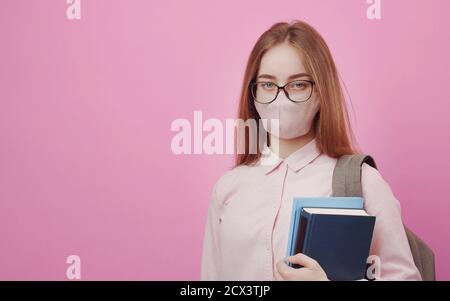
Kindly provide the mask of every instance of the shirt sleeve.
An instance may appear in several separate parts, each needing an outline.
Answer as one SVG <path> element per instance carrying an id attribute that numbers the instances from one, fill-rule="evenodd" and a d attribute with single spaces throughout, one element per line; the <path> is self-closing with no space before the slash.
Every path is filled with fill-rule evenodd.
<path id="1" fill-rule="evenodd" d="M 374 274 L 380 276 L 375 280 L 422 280 L 419 272 L 414 262 L 402 221 L 400 204 L 394 195 L 389 185 L 383 178 L 378 170 L 363 162 L 361 179 L 365 208 L 368 214 L 376 216 L 376 220 L 374 230 L 370 254 L 378 257 L 378 273 Z"/>
<path id="2" fill-rule="evenodd" d="M 218 202 L 216 184 L 213 189 L 212 195 L 210 199 L 207 214 L 204 233 L 202 254 L 201 263 L 201 280 L 219 280 L 219 266 L 220 250 L 218 236 L 219 221 L 220 215 L 219 211 L 220 207 Z"/>

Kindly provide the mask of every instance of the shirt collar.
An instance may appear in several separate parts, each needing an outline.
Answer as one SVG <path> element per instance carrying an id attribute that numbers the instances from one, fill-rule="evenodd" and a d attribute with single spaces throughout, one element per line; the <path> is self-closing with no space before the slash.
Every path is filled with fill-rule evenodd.
<path id="1" fill-rule="evenodd" d="M 311 162 L 320 155 L 320 151 L 317 147 L 316 140 L 318 139 L 314 138 L 312 140 L 289 155 L 287 158 L 283 159 L 273 152 L 267 145 L 265 146 L 260 159 L 260 165 L 264 168 L 265 174 L 268 174 L 279 166 L 283 162 L 285 162 L 289 168 L 295 172 L 297 172 L 305 166 Z"/>

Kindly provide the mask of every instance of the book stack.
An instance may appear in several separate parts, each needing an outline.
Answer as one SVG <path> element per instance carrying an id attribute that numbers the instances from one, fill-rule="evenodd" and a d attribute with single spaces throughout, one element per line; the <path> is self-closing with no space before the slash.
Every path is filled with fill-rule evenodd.
<path id="1" fill-rule="evenodd" d="M 325 271 L 329 279 L 338 281 L 359 280 L 365 278 L 367 256 L 368 258 L 376 218 L 367 214 L 363 207 L 364 203 L 362 198 L 358 197 L 300 197 L 293 200 L 292 216 L 287 251 L 287 256 L 303 253 L 317 261 Z M 296 264 L 289 264 L 295 268 L 302 268 Z"/>

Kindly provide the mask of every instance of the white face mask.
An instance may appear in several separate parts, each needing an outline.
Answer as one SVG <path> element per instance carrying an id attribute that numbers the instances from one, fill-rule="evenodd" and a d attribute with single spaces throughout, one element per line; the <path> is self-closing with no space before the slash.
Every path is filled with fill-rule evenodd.
<path id="1" fill-rule="evenodd" d="M 266 119 L 268 121 L 262 123 L 266 131 L 275 136 L 282 139 L 293 139 L 307 134 L 310 130 L 315 116 L 319 109 L 319 102 L 316 97 L 312 97 L 306 102 L 295 103 L 286 98 L 286 97 L 281 91 L 276 100 L 268 104 L 263 104 L 255 102 L 256 109 L 262 119 Z M 273 119 L 278 120 L 279 124 L 278 134 L 274 125 L 277 124 L 270 121 Z"/>

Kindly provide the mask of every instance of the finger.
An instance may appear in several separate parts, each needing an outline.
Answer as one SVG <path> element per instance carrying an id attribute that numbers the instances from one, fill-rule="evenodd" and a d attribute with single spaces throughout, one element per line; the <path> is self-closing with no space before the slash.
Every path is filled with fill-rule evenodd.
<path id="1" fill-rule="evenodd" d="M 280 260 L 277 264 L 277 270 L 283 279 L 284 280 L 291 280 L 295 279 L 294 275 L 295 269 L 287 265 L 284 261 L 285 260 Z"/>
<path id="2" fill-rule="evenodd" d="M 300 281 L 315 281 L 317 280 L 315 275 L 314 274 L 313 270 L 312 270 L 308 268 L 301 268 L 299 269 L 295 269 L 295 280 Z"/>
<path id="3" fill-rule="evenodd" d="M 284 279 L 277 270 L 276 272 L 275 270 L 274 276 L 275 274 L 275 280 L 278 281 L 284 281 Z"/>
<path id="4" fill-rule="evenodd" d="M 318 262 L 310 257 L 306 255 L 301 253 L 298 253 L 293 256 L 289 256 L 288 259 L 291 263 L 295 263 L 303 266 L 307 268 L 314 268 L 319 266 Z"/>

